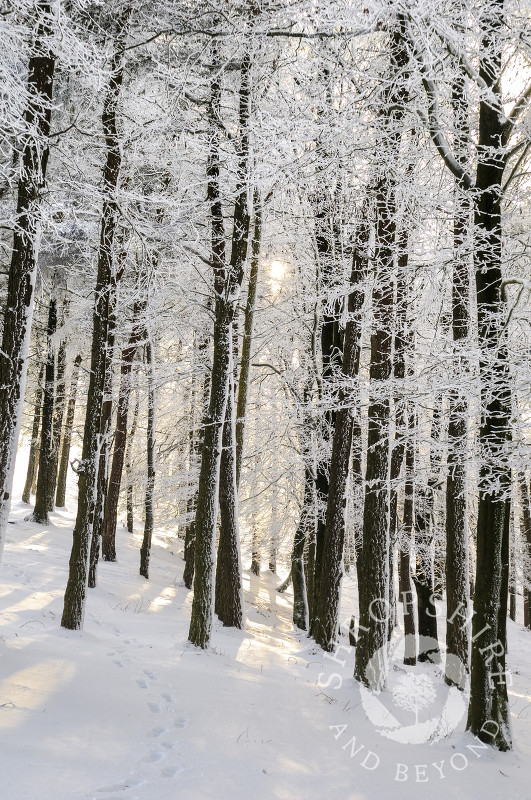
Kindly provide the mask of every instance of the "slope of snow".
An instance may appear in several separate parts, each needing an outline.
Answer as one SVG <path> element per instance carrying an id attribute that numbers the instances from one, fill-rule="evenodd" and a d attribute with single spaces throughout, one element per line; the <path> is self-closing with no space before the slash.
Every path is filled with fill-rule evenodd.
<path id="1" fill-rule="evenodd" d="M 291 593 L 277 594 L 278 578 L 264 571 L 259 578 L 244 572 L 246 627 L 242 632 L 215 626 L 211 651 L 198 651 L 186 642 L 192 595 L 182 585 L 181 542 L 161 536 L 155 537 L 149 582 L 138 576 L 139 538 L 118 529 L 118 564 L 101 563 L 97 588 L 89 591 L 84 632 L 72 633 L 59 628 L 75 505 L 71 494 L 68 509 L 52 514 L 53 525 L 41 526 L 23 520 L 30 508 L 18 502 L 12 510 L 3 564 L 0 569 L 0 705 L 2 797 L 11 800 L 208 800 L 311 800 L 330 796 L 350 800 L 408 800 L 419 797 L 467 799 L 479 796 L 493 800 L 529 800 L 531 796 L 531 747 L 529 705 L 531 698 L 531 634 L 511 623 L 509 661 L 515 676 L 511 696 L 515 751 L 505 754 L 468 748 L 476 742 L 464 730 L 463 717 L 450 737 L 407 745 L 393 734 L 407 729 L 399 715 L 418 711 L 435 696 L 426 667 L 417 668 L 418 677 L 400 675 L 393 698 L 406 698 L 401 710 L 382 721 L 371 704 L 379 700 L 363 699 L 352 677 L 354 651 L 338 651 L 334 659 L 327 657 L 302 632 L 294 631 L 291 621 Z M 353 606 L 356 586 L 346 577 L 342 603 L 346 618 Z M 412 704 L 408 686 L 418 687 L 419 699 Z"/>

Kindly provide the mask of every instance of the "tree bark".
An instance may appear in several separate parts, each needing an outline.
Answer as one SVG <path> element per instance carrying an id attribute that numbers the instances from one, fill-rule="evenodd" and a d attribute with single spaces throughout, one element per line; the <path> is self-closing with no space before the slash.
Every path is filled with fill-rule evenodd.
<path id="1" fill-rule="evenodd" d="M 384 688 L 387 672 L 387 644 L 389 620 L 388 606 L 389 586 L 389 525 L 390 503 L 388 474 L 389 462 L 390 402 L 388 384 L 392 368 L 392 331 L 394 291 L 393 282 L 393 267 L 396 233 L 396 210 L 395 181 L 392 170 L 383 165 L 376 177 L 374 193 L 376 221 L 374 261 L 376 280 L 372 296 L 374 330 L 371 336 L 370 385 L 368 416 L 368 432 L 362 550 L 358 572 L 363 578 L 359 587 L 360 617 L 358 641 L 356 652 L 355 678 L 375 690 Z M 391 53 L 392 83 L 385 93 L 380 117 L 387 146 L 385 164 L 389 167 L 397 158 L 401 140 L 401 123 L 408 94 L 406 82 L 408 54 L 404 41 L 402 18 L 391 34 Z"/>
<path id="2" fill-rule="evenodd" d="M 403 605 L 404 627 L 404 664 L 412 666 L 416 664 L 417 647 L 416 642 L 416 630 L 414 608 L 415 604 L 411 576 L 411 548 L 414 526 L 414 508 L 415 504 L 414 487 L 415 463 L 415 446 L 412 436 L 415 425 L 415 414 L 409 409 L 407 413 L 408 436 L 405 447 L 405 479 L 404 496 L 402 541 L 399 554 L 399 562 L 401 589 L 401 597 Z"/>
<path id="3" fill-rule="evenodd" d="M 55 373 L 55 353 L 50 339 L 55 333 L 57 325 L 57 303 L 54 295 L 50 298 L 47 328 L 47 353 L 42 408 L 41 433 L 38 477 L 34 511 L 31 517 L 32 521 L 41 524 L 49 524 L 49 471 L 51 467 L 54 411 Z"/>
<path id="4" fill-rule="evenodd" d="M 214 555 L 217 514 L 217 498 L 219 486 L 219 473 L 223 427 L 225 419 L 233 337 L 232 325 L 236 309 L 236 301 L 243 279 L 243 258 L 235 258 L 235 250 L 243 246 L 243 240 L 239 233 L 233 234 L 233 249 L 230 266 L 226 266 L 223 214 L 219 185 L 220 160 L 218 123 L 220 112 L 221 88 L 221 76 L 215 72 L 211 82 L 211 94 L 209 108 L 210 123 L 209 127 L 210 143 L 207 169 L 208 189 L 211 217 L 215 299 L 214 344 L 209 408 L 204 423 L 205 433 L 203 442 L 195 524 L 196 535 L 194 593 L 189 634 L 189 641 L 202 648 L 208 647 L 212 628 Z M 214 63 L 217 59 L 217 44 L 213 44 Z M 240 190 L 238 203 L 244 199 Z M 234 220 L 240 219 L 235 209 Z"/>
<path id="5" fill-rule="evenodd" d="M 447 684 L 464 688 L 469 666 L 469 632 L 467 622 L 469 599 L 468 518 L 466 457 L 468 404 L 466 394 L 459 386 L 464 383 L 468 370 L 464 348 L 468 342 L 469 334 L 470 280 L 468 242 L 468 234 L 470 226 L 470 200 L 459 181 L 455 186 L 454 240 L 452 298 L 452 331 L 454 346 L 454 373 L 456 386 L 449 393 L 449 409 L 446 499 L 446 651 L 445 680 Z M 468 105 L 466 99 L 464 78 L 459 78 L 454 85 L 452 96 L 454 120 L 456 130 L 455 147 L 461 163 L 465 166 L 468 140 Z"/>
<path id="6" fill-rule="evenodd" d="M 58 348 L 57 359 L 57 368 L 52 430 L 52 438 L 50 460 L 48 475 L 47 501 L 48 511 L 53 511 L 55 507 L 55 497 L 58 473 L 59 453 L 62 428 L 65 404 L 65 381 L 66 359 L 66 342 L 64 339 Z M 63 305 L 62 317 L 64 322 L 69 304 L 65 301 Z"/>
<path id="7" fill-rule="evenodd" d="M 531 490 L 524 470 L 518 477 L 518 486 L 520 497 L 521 516 L 520 520 L 522 540 L 525 548 L 523 583 L 524 615 L 524 627 L 531 630 L 531 519 Z"/>
<path id="8" fill-rule="evenodd" d="M 38 376 L 34 399 L 34 413 L 27 473 L 24 487 L 22 495 L 22 501 L 29 505 L 31 498 L 31 492 L 37 469 L 38 464 L 39 432 L 40 425 L 43 390 L 44 370 L 44 362 L 40 368 Z"/>
<path id="9" fill-rule="evenodd" d="M 106 561 L 116 561 L 116 530 L 119 498 L 126 448 L 128 415 L 131 390 L 131 374 L 133 362 L 141 335 L 141 327 L 138 321 L 142 304 L 136 303 L 133 312 L 132 328 L 128 343 L 122 352 L 120 375 L 120 383 L 114 440 L 113 455 L 104 512 L 104 517 L 102 533 L 102 558 Z"/>
<path id="10" fill-rule="evenodd" d="M 427 487 L 418 487 L 415 499 L 415 534 L 417 557 L 414 581 L 417 593 L 418 629 L 419 637 L 418 660 L 424 662 L 439 663 L 441 659 L 438 641 L 437 620 L 437 610 L 435 604 L 433 515 L 436 489 L 439 483 L 441 423 L 442 413 L 442 396 L 438 395 L 435 400 L 432 419 L 431 433 L 430 474 Z"/>
<path id="11" fill-rule="evenodd" d="M 139 411 L 139 395 L 137 390 L 136 400 L 134 410 L 132 423 L 129 435 L 127 439 L 126 448 L 125 464 L 127 481 L 126 490 L 126 523 L 127 531 L 132 535 L 134 531 L 134 489 L 132 481 L 132 463 L 131 454 L 138 421 Z"/>
<path id="12" fill-rule="evenodd" d="M 219 491 L 220 521 L 215 592 L 215 612 L 224 626 L 243 628 L 243 604 L 241 574 L 241 565 L 238 524 L 238 504 L 236 476 L 235 430 L 234 407 L 234 388 L 231 381 L 228 393 L 226 416 L 223 433 Z"/>
<path id="13" fill-rule="evenodd" d="M 240 482 L 244 444 L 247 403 L 254 321 L 259 271 L 262 230 L 262 210 L 258 191 L 255 189 L 253 198 L 254 214 L 254 222 L 248 291 L 244 319 L 244 329 L 241 358 L 236 414 L 236 479 L 239 488 Z"/>
<path id="14" fill-rule="evenodd" d="M 204 438 L 204 431 L 203 422 L 208 408 L 211 374 L 206 362 L 210 340 L 210 336 L 204 333 L 200 335 L 197 351 L 201 386 L 197 393 L 200 398 L 200 419 L 199 430 L 193 436 L 191 456 L 200 463 Z M 197 490 L 191 499 L 190 510 L 194 516 L 187 526 L 185 537 L 184 553 L 185 563 L 183 574 L 183 581 L 186 588 L 191 589 L 193 584 L 195 561 L 195 513 L 197 505 Z"/>
<path id="15" fill-rule="evenodd" d="M 64 430 L 61 448 L 61 455 L 58 474 L 56 500 L 56 505 L 61 508 L 65 506 L 66 498 L 66 485 L 72 434 L 75 415 L 75 411 L 79 371 L 79 367 L 81 363 L 82 357 L 78 354 L 74 361 L 73 370 L 71 378 L 69 396 Z"/>
<path id="16" fill-rule="evenodd" d="M 393 376 L 396 388 L 394 400 L 395 426 L 395 439 L 391 454 L 390 477 L 391 490 L 390 494 L 389 551 L 389 620 L 388 635 L 389 641 L 397 622 L 396 603 L 396 589 L 394 577 L 394 554 L 397 542 L 397 517 L 398 505 L 397 484 L 401 473 L 405 450 L 407 421 L 407 401 L 402 388 L 406 374 L 406 353 L 411 340 L 408 330 L 407 321 L 408 299 L 408 260 L 409 232 L 406 220 L 403 219 L 398 237 L 398 249 L 396 291 L 396 304 L 394 334 Z"/>
<path id="17" fill-rule="evenodd" d="M 123 42 L 128 10 L 120 21 L 120 28 L 111 65 L 111 76 L 104 102 L 102 120 L 106 146 L 106 159 L 103 176 L 104 196 L 102 213 L 93 323 L 90 378 L 87 400 L 83 443 L 82 460 L 78 469 L 79 479 L 78 506 L 73 535 L 73 543 L 61 625 L 68 629 L 80 629 L 83 623 L 97 484 L 100 449 L 100 429 L 105 383 L 107 354 L 106 350 L 112 289 L 113 250 L 119 212 L 116 195 L 121 164 L 121 152 L 117 128 L 117 114 L 120 92 L 123 81 Z"/>
<path id="18" fill-rule="evenodd" d="M 22 407 L 27 369 L 27 359 L 33 307 L 33 296 L 38 254 L 42 193 L 45 185 L 49 151 L 49 139 L 55 59 L 48 44 L 53 34 L 53 21 L 51 3 L 38 0 L 35 5 L 34 28 L 28 65 L 27 92 L 27 103 L 24 113 L 25 134 L 21 144 L 21 169 L 18 185 L 15 228 L 9 273 L 0 358 L 0 560 L 2 553 L 11 500 L 15 457 L 22 416 Z"/>
<path id="19" fill-rule="evenodd" d="M 140 575 L 149 580 L 149 570 L 154 522 L 154 497 L 155 475 L 155 416 L 156 402 L 154 372 L 154 365 L 153 346 L 150 338 L 146 330 L 146 355 L 148 382 L 148 409 L 147 432 L 147 480 L 145 496 L 145 519 L 143 540 L 140 555 Z"/>
<path id="20" fill-rule="evenodd" d="M 219 537 L 215 596 L 215 610 L 224 625 L 241 628 L 243 623 L 243 607 L 241 577 L 241 566 L 238 524 L 238 482 L 236 458 L 235 397 L 234 359 L 238 342 L 233 333 L 233 346 L 231 352 L 231 362 L 220 465 L 219 485 L 220 533 Z M 250 177 L 249 141 L 250 89 L 250 57 L 246 53 L 242 61 L 239 103 L 238 182 L 234 214 L 230 265 L 229 272 L 240 276 L 240 287 L 247 255 L 250 225 L 250 215 L 247 202 L 247 189 Z M 241 411 L 245 414 L 245 406 Z"/>
<path id="21" fill-rule="evenodd" d="M 367 249 L 369 234 L 369 227 L 366 220 L 359 223 L 350 281 L 350 291 L 348 301 L 349 316 L 346 324 L 339 393 L 339 407 L 336 413 L 330 464 L 330 475 L 319 599 L 313 629 L 315 639 L 325 651 L 333 651 L 337 634 L 341 579 L 343 574 L 343 559 L 345 524 L 346 492 L 350 460 L 352 435 L 358 400 L 357 392 L 351 385 L 358 377 L 360 359 L 361 315 L 364 297 L 363 281 L 367 271 Z"/>
<path id="22" fill-rule="evenodd" d="M 480 101 L 478 147 L 478 160 L 474 198 L 475 241 L 474 246 L 482 416 L 479 433 L 479 444 L 481 453 L 477 531 L 477 561 L 472 634 L 471 681 L 467 727 L 479 738 L 501 750 L 512 748 L 510 728 L 505 663 L 508 569 L 504 554 L 508 549 L 511 476 L 507 452 L 510 439 L 511 392 L 507 345 L 504 336 L 505 311 L 502 295 L 502 266 L 501 185 L 507 154 L 507 133 L 500 93 L 500 83 L 504 29 L 504 0 L 494 0 L 484 9 L 481 21 L 482 46 L 478 73 L 490 93 Z"/>

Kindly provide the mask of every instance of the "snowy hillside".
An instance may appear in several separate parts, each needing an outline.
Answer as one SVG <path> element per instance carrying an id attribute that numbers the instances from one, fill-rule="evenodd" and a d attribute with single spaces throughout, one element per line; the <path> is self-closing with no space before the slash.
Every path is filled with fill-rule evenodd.
<path id="1" fill-rule="evenodd" d="M 264 570 L 259 578 L 244 572 L 246 623 L 244 632 L 216 627 L 211 650 L 203 653 L 187 641 L 191 595 L 181 584 L 181 544 L 177 539 L 156 538 L 149 582 L 138 576 L 139 539 L 119 531 L 119 564 L 100 563 L 98 588 L 90 592 L 84 631 L 72 633 L 59 627 L 75 504 L 70 497 L 69 511 L 53 513 L 53 525 L 45 527 L 24 521 L 29 507 L 19 502 L 12 511 L 0 584 L 1 623 L 0 724 L 2 731 L 2 797 L 11 800 L 209 800 L 313 800 L 331 796 L 351 800 L 404 800 L 417 797 L 504 800 L 528 800 L 531 796 L 531 741 L 529 716 L 531 695 L 531 635 L 510 624 L 509 659 L 515 680 L 510 692 L 516 750 L 507 754 L 466 748 L 477 743 L 464 729 L 463 718 L 452 735 L 435 743 L 405 744 L 382 735 L 367 717 L 367 708 L 352 677 L 354 652 L 339 651 L 334 662 L 291 624 L 291 589 L 283 596 L 275 591 L 280 579 Z M 351 613 L 355 586 L 347 577 L 343 597 L 344 617 Z M 417 666 L 416 674 L 428 674 L 429 667 Z"/>

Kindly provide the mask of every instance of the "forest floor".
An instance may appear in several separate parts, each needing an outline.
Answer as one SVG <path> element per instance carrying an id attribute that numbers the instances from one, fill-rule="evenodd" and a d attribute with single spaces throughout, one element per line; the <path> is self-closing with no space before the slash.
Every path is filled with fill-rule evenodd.
<path id="1" fill-rule="evenodd" d="M 51 514 L 52 524 L 44 527 L 24 520 L 31 509 L 19 501 L 14 504 L 0 576 L 0 747 L 1 795 L 6 800 L 263 800 L 313 800 L 338 797 L 347 800 L 413 800 L 417 797 L 496 800 L 531 800 L 531 634 L 510 622 L 508 660 L 514 676 L 510 694 L 515 750 L 504 755 L 481 747 L 465 730 L 464 702 L 444 688 L 437 666 L 402 669 L 398 656 L 391 671 L 393 691 L 371 698 L 352 679 L 354 650 L 343 649 L 328 657 L 291 623 L 291 590 L 280 596 L 275 589 L 281 579 L 264 570 L 259 578 L 244 571 L 245 631 L 221 628 L 216 622 L 210 651 L 198 651 L 187 642 L 191 595 L 182 584 L 181 542 L 162 534 L 155 536 L 149 582 L 138 575 L 140 537 L 118 529 L 118 564 L 100 563 L 98 588 L 89 590 L 84 632 L 67 632 L 60 625 L 75 506 L 71 496 L 68 509 Z M 354 607 L 355 583 L 347 576 L 342 601 L 346 618 Z M 395 652 L 400 653 L 400 631 L 394 639 Z"/>

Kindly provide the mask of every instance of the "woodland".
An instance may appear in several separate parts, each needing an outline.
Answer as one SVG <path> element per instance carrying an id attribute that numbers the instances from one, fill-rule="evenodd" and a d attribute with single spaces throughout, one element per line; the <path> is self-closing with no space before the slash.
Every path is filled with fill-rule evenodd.
<path id="1" fill-rule="evenodd" d="M 286 614 L 286 631 L 325 665 L 349 653 L 349 691 L 387 697 L 397 668 L 409 679 L 392 696 L 419 719 L 424 674 L 463 704 L 460 735 L 503 754 L 519 747 L 511 719 L 512 670 L 526 671 L 511 662 L 510 629 L 525 652 L 531 632 L 531 177 L 531 8 L 526 0 L 211 0 L 6 0 L 0 9 L 0 319 L 0 552 L 7 545 L 0 575 L 10 576 L 11 543 L 66 527 L 53 625 L 68 638 L 90 626 L 97 592 L 109 590 L 135 553 L 130 592 L 144 592 L 170 550 L 179 566 L 183 648 L 199 657 L 215 654 L 219 636 L 248 631 L 251 587 L 268 587 Z M 264 797 L 314 797 L 293 784 L 291 793 L 264 793 Z M 396 797 L 382 790 L 342 796 L 356 798 Z M 32 590 L 44 590 L 44 574 L 34 567 Z"/>

